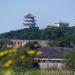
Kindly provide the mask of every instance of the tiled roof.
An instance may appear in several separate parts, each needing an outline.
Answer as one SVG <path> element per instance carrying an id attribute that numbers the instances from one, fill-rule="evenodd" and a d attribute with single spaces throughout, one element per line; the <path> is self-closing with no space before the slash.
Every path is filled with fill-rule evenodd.
<path id="1" fill-rule="evenodd" d="M 67 52 L 71 51 L 75 51 L 73 48 L 59 48 L 55 47 L 57 48 L 48 47 L 45 47 L 41 48 L 42 51 L 43 52 L 41 56 L 37 56 L 35 57 L 41 58 L 45 58 L 58 59 L 63 58 L 64 54 Z"/>

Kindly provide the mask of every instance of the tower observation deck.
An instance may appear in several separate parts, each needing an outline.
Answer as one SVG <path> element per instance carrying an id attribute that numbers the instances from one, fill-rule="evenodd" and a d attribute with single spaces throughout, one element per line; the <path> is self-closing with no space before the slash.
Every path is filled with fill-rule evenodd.
<path id="1" fill-rule="evenodd" d="M 28 13 L 25 17 L 24 15 L 24 24 L 23 22 L 24 27 L 32 28 L 36 28 L 36 22 L 35 24 L 36 19 L 35 21 L 35 16 L 33 16 L 33 15 L 29 13 L 29 15 Z"/>

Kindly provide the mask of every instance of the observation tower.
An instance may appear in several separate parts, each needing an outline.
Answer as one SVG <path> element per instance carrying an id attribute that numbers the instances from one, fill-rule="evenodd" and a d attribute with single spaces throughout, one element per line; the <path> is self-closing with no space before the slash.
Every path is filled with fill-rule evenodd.
<path id="1" fill-rule="evenodd" d="M 34 15 L 33 17 L 33 15 L 29 13 L 29 15 L 28 13 L 25 17 L 24 15 L 24 20 L 23 27 L 26 28 L 35 28 L 36 26 L 35 20 L 36 22 L 35 17 Z"/>

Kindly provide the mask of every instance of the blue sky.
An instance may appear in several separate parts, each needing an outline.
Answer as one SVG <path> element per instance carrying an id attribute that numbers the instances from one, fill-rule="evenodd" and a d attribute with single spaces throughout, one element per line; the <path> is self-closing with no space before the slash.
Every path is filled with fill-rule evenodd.
<path id="1" fill-rule="evenodd" d="M 29 13 L 34 14 L 32 15 L 36 16 L 36 19 L 37 21 L 36 20 L 37 26 L 41 27 L 39 28 L 44 28 L 48 25 L 50 25 L 56 22 L 60 21 L 61 18 L 61 21 L 69 22 L 71 26 L 75 25 L 75 19 L 74 21 L 75 13 L 75 0 L 0 0 L 0 33 L 2 33 L 7 32 L 12 30 L 16 30 L 22 27 L 23 23 L 22 25 L 24 17 L 23 16 Z"/>

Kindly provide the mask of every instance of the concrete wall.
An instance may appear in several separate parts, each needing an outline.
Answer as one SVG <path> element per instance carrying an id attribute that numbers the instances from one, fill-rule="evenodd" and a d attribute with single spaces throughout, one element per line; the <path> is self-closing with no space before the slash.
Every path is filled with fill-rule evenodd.
<path id="1" fill-rule="evenodd" d="M 65 67 L 63 63 L 60 63 L 65 60 L 63 59 L 56 59 L 44 58 L 34 58 L 34 60 L 40 61 L 38 63 L 40 67 L 40 69 L 57 69 L 55 68 L 62 69 L 64 67 Z"/>
<path id="2" fill-rule="evenodd" d="M 62 69 L 64 65 L 61 63 L 53 63 L 45 62 L 41 62 L 39 63 L 40 69 L 51 69 L 55 68 Z"/>
<path id="3" fill-rule="evenodd" d="M 44 45 L 44 47 L 48 46 L 48 40 L 10 40 L 15 44 L 16 44 L 24 46 L 27 42 L 32 41 L 30 42 L 35 41 L 36 41 L 43 47 Z"/>

